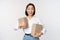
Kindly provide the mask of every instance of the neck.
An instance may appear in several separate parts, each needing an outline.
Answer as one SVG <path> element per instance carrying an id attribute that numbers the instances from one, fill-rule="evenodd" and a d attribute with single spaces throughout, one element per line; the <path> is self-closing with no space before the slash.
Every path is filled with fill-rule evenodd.
<path id="1" fill-rule="evenodd" d="M 34 16 L 28 16 L 29 20 L 30 19 Z"/>

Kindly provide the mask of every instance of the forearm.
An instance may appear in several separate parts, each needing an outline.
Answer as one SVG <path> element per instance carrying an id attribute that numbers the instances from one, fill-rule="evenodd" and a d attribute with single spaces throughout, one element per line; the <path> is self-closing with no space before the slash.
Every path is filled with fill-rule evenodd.
<path id="1" fill-rule="evenodd" d="M 45 34 L 46 30 L 44 27 L 41 32 L 44 34 Z"/>

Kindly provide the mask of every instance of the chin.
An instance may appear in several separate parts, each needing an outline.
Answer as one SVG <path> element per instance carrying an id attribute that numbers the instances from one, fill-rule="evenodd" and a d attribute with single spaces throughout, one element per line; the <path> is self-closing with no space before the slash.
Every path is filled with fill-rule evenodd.
<path id="1" fill-rule="evenodd" d="M 29 16 L 32 16 L 32 14 L 29 14 Z"/>

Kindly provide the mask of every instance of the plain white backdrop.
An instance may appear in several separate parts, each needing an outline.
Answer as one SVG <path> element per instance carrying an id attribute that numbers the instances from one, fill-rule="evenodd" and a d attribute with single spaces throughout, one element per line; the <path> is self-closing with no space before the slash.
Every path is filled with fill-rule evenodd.
<path id="1" fill-rule="evenodd" d="M 25 16 L 25 12 L 24 14 L 25 11 L 25 8 L 28 3 L 33 3 L 36 7 L 36 16 L 39 17 L 44 25 L 44 26 L 46 29 L 46 33 L 42 36 L 39 38 L 42 40 L 60 40 L 60 0 L 0 0 L 0 40 L 22 40 L 24 35 L 23 31 L 21 30 L 23 29 L 15 30 L 17 31 L 14 30 L 15 28 L 18 29 L 18 18 Z"/>

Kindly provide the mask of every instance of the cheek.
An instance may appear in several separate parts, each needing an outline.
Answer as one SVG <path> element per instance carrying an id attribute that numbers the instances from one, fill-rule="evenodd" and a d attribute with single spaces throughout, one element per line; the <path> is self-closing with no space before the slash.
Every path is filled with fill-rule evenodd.
<path id="1" fill-rule="evenodd" d="M 34 12 L 34 10 L 31 11 Z"/>
<path id="2" fill-rule="evenodd" d="M 27 10 L 27 12 L 30 12 L 30 10 Z"/>
<path id="3" fill-rule="evenodd" d="M 30 13 L 32 11 L 28 10 L 27 9 L 27 13 Z"/>

